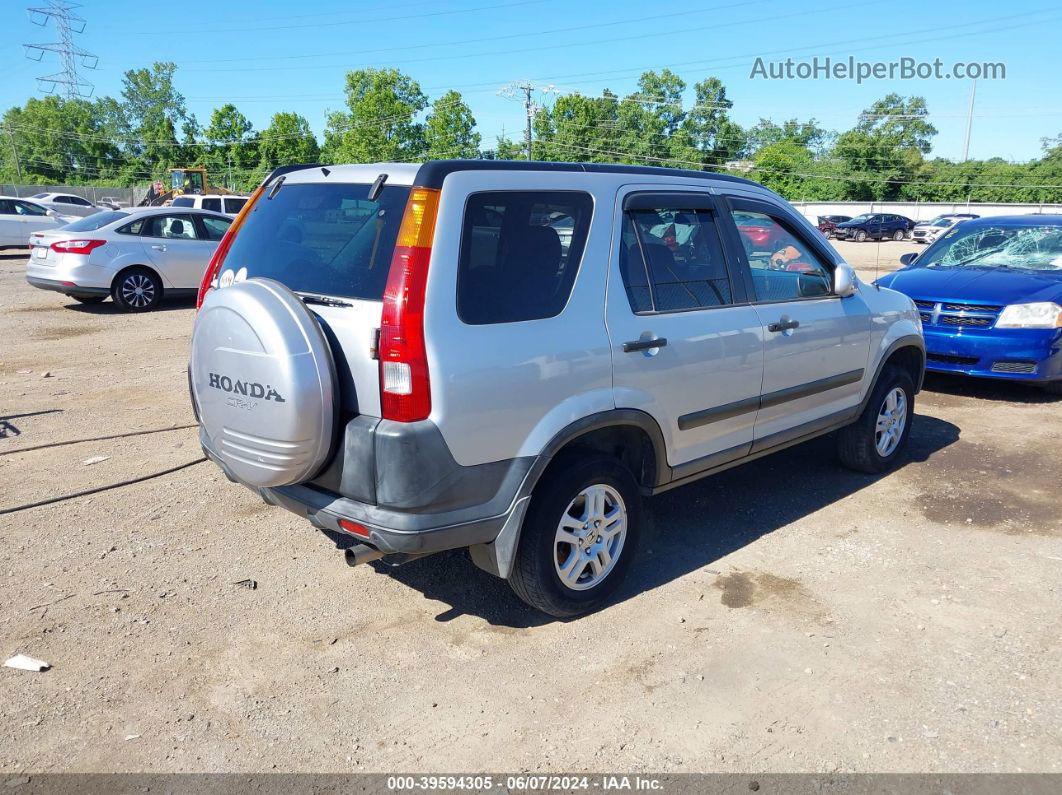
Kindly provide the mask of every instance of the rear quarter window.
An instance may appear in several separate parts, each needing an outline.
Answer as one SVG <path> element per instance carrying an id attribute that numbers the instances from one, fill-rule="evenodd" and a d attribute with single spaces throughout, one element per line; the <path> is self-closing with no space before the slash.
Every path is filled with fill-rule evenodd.
<path id="1" fill-rule="evenodd" d="M 593 198 L 585 192 L 504 191 L 472 194 L 466 203 L 457 280 L 457 307 L 459 316 L 465 323 L 473 325 L 505 323 L 548 318 L 558 315 L 568 301 L 584 250 L 593 210 Z"/>

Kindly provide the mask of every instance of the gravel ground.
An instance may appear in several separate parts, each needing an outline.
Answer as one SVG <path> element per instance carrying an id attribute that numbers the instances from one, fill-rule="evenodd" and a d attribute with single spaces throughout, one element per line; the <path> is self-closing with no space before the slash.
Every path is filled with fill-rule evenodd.
<path id="1" fill-rule="evenodd" d="M 909 450 L 899 469 L 881 478 L 854 474 L 834 464 L 830 439 L 817 440 L 651 500 L 654 525 L 629 584 L 608 609 L 574 622 L 546 621 L 457 552 L 392 569 L 376 564 L 349 569 L 330 538 L 224 479 L 213 465 L 198 464 L 161 478 L 0 518 L 0 655 L 26 653 L 52 663 L 44 674 L 0 668 L 0 774 L 55 771 L 714 771 L 1062 771 L 1062 526 L 1057 497 L 1062 474 L 1062 403 L 1030 389 L 932 377 L 919 400 Z M 144 317 L 119 314 L 110 303 L 88 308 L 23 283 L 23 257 L 0 257 L 0 509 L 148 474 L 199 458 L 184 374 L 193 309 L 185 302 Z M 846 244 L 839 246 L 866 278 L 891 269 L 909 244 Z M 148 429 L 161 432 L 29 451 L 49 443 Z"/>

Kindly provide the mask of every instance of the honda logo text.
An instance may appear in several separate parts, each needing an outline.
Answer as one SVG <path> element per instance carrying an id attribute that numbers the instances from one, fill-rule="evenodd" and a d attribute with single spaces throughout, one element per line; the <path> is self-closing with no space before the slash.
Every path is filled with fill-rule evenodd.
<path id="1" fill-rule="evenodd" d="M 285 402 L 284 398 L 274 389 L 270 385 L 253 382 L 234 380 L 227 376 L 211 372 L 209 376 L 209 386 L 228 393 L 267 400 L 272 400 L 279 403 Z"/>

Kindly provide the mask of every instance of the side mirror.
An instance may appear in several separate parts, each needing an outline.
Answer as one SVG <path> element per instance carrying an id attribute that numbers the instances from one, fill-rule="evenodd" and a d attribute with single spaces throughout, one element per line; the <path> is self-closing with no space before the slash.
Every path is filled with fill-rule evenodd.
<path id="1" fill-rule="evenodd" d="M 903 254 L 900 258 L 900 263 L 905 266 L 911 264 L 918 256 L 919 252 L 908 252 L 910 253 Z"/>
<path id="2" fill-rule="evenodd" d="M 850 265 L 843 263 L 834 268 L 834 293 L 842 298 L 850 296 L 857 292 L 858 286 L 858 279 L 854 270 Z"/>
<path id="3" fill-rule="evenodd" d="M 46 215 L 50 217 L 55 218 L 59 215 L 57 211 L 53 209 L 47 209 L 46 211 Z"/>

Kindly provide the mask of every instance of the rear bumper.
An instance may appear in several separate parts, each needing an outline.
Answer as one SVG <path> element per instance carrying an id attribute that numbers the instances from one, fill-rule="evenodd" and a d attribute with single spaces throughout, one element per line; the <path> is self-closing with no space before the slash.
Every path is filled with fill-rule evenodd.
<path id="1" fill-rule="evenodd" d="M 396 423 L 360 416 L 348 422 L 333 463 L 311 483 L 261 489 L 250 485 L 266 503 L 284 508 L 304 518 L 318 528 L 351 535 L 388 554 L 424 554 L 488 543 L 496 538 L 513 511 L 535 458 L 525 457 L 467 467 L 456 464 L 437 427 L 429 421 L 414 423 Z M 222 468 L 231 480 L 240 482 L 213 449 L 202 430 L 199 437 L 205 454 Z M 371 535 L 368 539 L 346 532 L 338 522 L 345 519 L 366 527 Z"/>
<path id="2" fill-rule="evenodd" d="M 1012 329 L 965 330 L 960 333 L 939 331 L 931 326 L 923 326 L 927 357 L 926 371 L 949 373 L 1032 383 L 1045 383 L 1062 379 L 1062 330 Z"/>
<path id="3" fill-rule="evenodd" d="M 88 287 L 58 280 L 40 278 L 32 276 L 27 276 L 27 282 L 32 286 L 41 289 L 58 292 L 70 296 L 106 296 L 110 294 L 109 288 L 103 287 Z"/>

